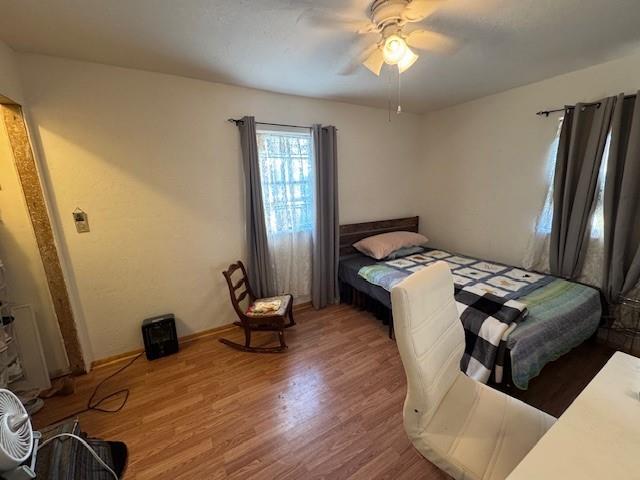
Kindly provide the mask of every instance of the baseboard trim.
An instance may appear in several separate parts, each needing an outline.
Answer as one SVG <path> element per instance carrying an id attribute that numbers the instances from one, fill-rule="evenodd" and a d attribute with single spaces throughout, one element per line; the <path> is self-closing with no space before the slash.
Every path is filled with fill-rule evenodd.
<path id="1" fill-rule="evenodd" d="M 92 361 L 91 366 L 91 370 L 102 367 L 110 365 L 133 357 L 145 351 L 143 348 L 138 348 L 138 349 L 114 355 L 100 359 Z"/>
<path id="2" fill-rule="evenodd" d="M 130 359 L 139 354 L 144 352 L 144 348 L 139 348 L 134 350 L 96 360 L 91 363 L 91 369 L 99 368 Z M 195 341 L 222 333 L 236 327 L 232 324 L 227 324 L 221 326 L 201 331 L 196 333 L 183 336 L 179 338 L 179 343 L 183 344 Z M 293 307 L 294 313 L 303 312 L 313 308 L 311 302 L 304 302 Z"/>
<path id="3" fill-rule="evenodd" d="M 144 348 L 139 348 L 134 350 L 114 355 L 102 359 L 94 360 L 91 365 L 92 369 L 103 367 L 129 359 L 144 352 Z M 184 344 L 215 335 L 226 331 L 236 327 L 232 324 L 227 324 L 222 326 L 217 327 L 192 334 L 186 335 L 179 338 L 179 343 Z"/>

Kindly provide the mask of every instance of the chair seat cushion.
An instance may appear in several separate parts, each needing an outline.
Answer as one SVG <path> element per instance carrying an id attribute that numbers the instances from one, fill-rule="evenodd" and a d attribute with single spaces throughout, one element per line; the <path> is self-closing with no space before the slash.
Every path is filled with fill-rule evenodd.
<path id="1" fill-rule="evenodd" d="M 491 480 L 505 479 L 510 473 L 552 425 L 556 420 L 545 413 L 488 386 L 476 382 L 461 373 L 443 399 L 440 405 L 419 437 L 412 440 L 417 449 L 427 458 L 456 479 Z"/>
<path id="2" fill-rule="evenodd" d="M 284 295 L 278 296 L 257 299 L 252 303 L 249 306 L 246 312 L 247 316 L 256 317 L 285 316 L 286 312 L 292 299 L 292 295 Z M 275 307 L 274 309 L 264 310 L 269 306 Z"/>

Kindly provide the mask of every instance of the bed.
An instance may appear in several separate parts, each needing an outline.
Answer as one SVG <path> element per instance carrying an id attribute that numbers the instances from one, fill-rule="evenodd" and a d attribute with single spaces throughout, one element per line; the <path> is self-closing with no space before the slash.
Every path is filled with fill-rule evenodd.
<path id="1" fill-rule="evenodd" d="M 545 278 L 525 289 L 518 296 L 512 295 L 513 302 L 525 307 L 520 316 L 518 312 L 496 345 L 496 352 L 491 358 L 491 382 L 514 386 L 520 389 L 527 389 L 529 381 L 540 373 L 544 365 L 558 358 L 594 335 L 601 321 L 601 297 L 599 291 L 589 286 L 531 272 L 537 277 Z M 376 234 L 402 230 L 418 232 L 419 217 L 396 219 L 344 225 L 340 226 L 340 256 L 338 273 L 342 301 L 371 311 L 389 326 L 389 336 L 393 331 L 389 286 L 385 284 L 386 289 L 369 276 L 361 274 L 369 270 L 374 270 L 386 262 L 379 262 L 356 251 L 352 246 L 357 241 Z M 456 286 L 456 299 L 469 294 Z M 468 332 L 466 323 L 467 346 L 476 339 Z M 430 248 L 425 250 L 425 255 L 440 249 Z"/>

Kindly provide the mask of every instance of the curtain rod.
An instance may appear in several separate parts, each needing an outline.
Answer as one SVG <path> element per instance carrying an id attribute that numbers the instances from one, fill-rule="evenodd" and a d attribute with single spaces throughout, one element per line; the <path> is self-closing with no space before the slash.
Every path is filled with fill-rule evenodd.
<path id="1" fill-rule="evenodd" d="M 550 114 L 554 113 L 563 112 L 568 109 L 574 109 L 576 106 L 565 106 L 567 107 L 548 110 L 538 111 L 535 115 L 548 117 Z M 594 102 L 592 103 L 584 103 L 583 106 L 595 106 L 599 108 L 602 102 Z M 636 97 L 636 94 L 630 94 L 632 95 L 627 95 L 623 98 L 627 99 Z"/>
<path id="2" fill-rule="evenodd" d="M 547 117 L 552 113 L 563 112 L 567 110 L 575 109 L 575 106 L 565 106 L 567 107 L 555 109 L 542 111 L 537 112 L 536 115 L 540 116 L 545 115 L 543 116 Z M 600 102 L 595 102 L 597 103 L 586 103 L 582 105 L 585 106 L 596 106 L 596 108 L 599 108 L 601 104 Z"/>
<path id="3" fill-rule="evenodd" d="M 265 122 L 257 122 L 255 123 L 261 125 L 276 126 L 280 127 L 297 128 L 302 128 L 311 130 L 313 128 L 309 126 L 288 125 L 288 124 L 269 123 Z M 227 121 L 236 125 L 242 123 L 242 119 L 238 119 L 228 118 Z"/>

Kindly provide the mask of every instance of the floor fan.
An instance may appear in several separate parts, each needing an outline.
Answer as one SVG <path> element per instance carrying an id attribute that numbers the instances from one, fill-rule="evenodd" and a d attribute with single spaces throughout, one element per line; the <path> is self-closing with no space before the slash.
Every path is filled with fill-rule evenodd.
<path id="1" fill-rule="evenodd" d="M 19 480 L 34 479 L 36 476 L 34 472 L 36 455 L 32 456 L 31 465 L 23 465 L 28 459 L 32 452 L 36 452 L 40 432 L 33 432 L 29 416 L 26 410 L 16 395 L 5 389 L 0 389 L 0 478 L 8 480 Z"/>
<path id="2" fill-rule="evenodd" d="M 25 408 L 17 396 L 8 390 L 0 388 L 0 480 L 31 480 L 36 478 L 36 459 L 39 448 L 43 447 L 52 441 L 61 438 L 73 438 L 84 446 L 98 463 L 116 480 L 119 478 L 112 468 L 108 465 L 82 437 L 71 433 L 60 433 L 53 436 L 40 443 L 41 435 L 39 431 L 33 431 L 29 416 Z"/>

